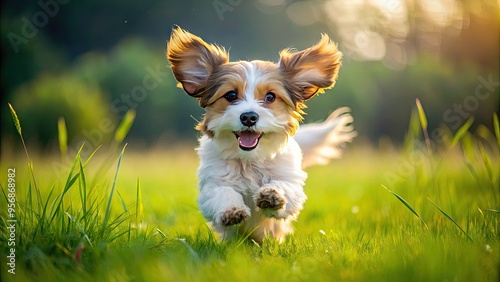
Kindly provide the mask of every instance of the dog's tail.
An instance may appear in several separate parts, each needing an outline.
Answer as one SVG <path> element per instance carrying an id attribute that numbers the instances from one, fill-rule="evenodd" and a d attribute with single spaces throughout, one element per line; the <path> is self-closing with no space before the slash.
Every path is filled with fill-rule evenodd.
<path id="1" fill-rule="evenodd" d="M 343 147 L 346 143 L 350 143 L 357 134 L 352 125 L 353 118 L 350 114 L 350 109 L 345 106 L 334 111 L 324 122 L 320 123 L 307 124 L 300 126 L 295 136 L 295 138 L 302 150 L 303 154 L 303 168 L 315 165 L 325 165 L 329 163 L 331 159 L 335 159 L 341 157 Z"/>

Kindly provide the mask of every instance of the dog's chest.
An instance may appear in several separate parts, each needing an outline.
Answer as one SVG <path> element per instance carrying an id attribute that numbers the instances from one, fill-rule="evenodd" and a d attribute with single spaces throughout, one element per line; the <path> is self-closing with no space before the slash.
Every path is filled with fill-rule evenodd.
<path id="1" fill-rule="evenodd" d="M 264 184 L 268 183 L 274 179 L 273 170 L 271 165 L 267 163 L 256 162 L 256 163 L 240 161 L 241 160 L 232 160 L 228 162 L 228 166 L 232 169 L 232 181 L 239 191 L 240 192 L 249 192 L 254 191 L 258 189 Z"/>

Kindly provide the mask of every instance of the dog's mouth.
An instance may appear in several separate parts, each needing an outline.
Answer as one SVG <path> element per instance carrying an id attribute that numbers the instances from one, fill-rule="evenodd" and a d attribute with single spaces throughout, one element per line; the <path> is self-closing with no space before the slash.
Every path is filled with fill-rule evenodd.
<path id="1" fill-rule="evenodd" d="M 254 149 L 258 146 L 260 140 L 264 134 L 264 133 L 252 131 L 241 131 L 237 132 L 233 132 L 237 139 L 238 140 L 240 149 L 241 149 L 245 151 L 250 151 Z"/>

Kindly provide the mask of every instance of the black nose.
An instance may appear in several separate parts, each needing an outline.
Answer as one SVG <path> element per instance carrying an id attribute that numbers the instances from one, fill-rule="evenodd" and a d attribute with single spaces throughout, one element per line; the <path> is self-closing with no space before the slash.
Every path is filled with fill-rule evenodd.
<path id="1" fill-rule="evenodd" d="M 241 123 L 246 126 L 252 126 L 256 124 L 259 118 L 259 116 L 257 113 L 253 112 L 247 112 L 242 114 L 241 113 L 240 119 Z"/>

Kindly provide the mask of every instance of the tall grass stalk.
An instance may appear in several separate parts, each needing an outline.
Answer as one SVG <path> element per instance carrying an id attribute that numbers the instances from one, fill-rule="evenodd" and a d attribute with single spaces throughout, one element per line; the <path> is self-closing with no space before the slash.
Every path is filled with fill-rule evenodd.
<path id="1" fill-rule="evenodd" d="M 429 198 L 427 198 L 448 220 L 449 220 L 461 231 L 465 234 L 467 238 L 473 242 L 474 241 L 470 236 L 455 220 L 442 209 Z"/>
<path id="2" fill-rule="evenodd" d="M 27 269 L 21 265 L 23 261 L 35 272 L 50 269 L 55 273 L 61 272 L 51 258 L 60 250 L 67 258 L 58 258 L 68 265 L 81 262 L 82 253 L 89 255 L 119 238 L 130 231 L 130 224 L 123 224 L 132 219 L 128 212 L 124 198 L 121 199 L 124 212 L 119 214 L 115 217 L 112 216 L 112 202 L 114 193 L 119 193 L 116 188 L 117 177 L 126 144 L 121 151 L 108 200 L 105 206 L 98 192 L 95 188 L 100 185 L 89 185 L 86 167 L 97 152 L 101 146 L 97 147 L 84 162 L 82 158 L 83 143 L 79 148 L 65 177 L 61 174 L 56 177 L 65 180 L 53 183 L 42 191 L 38 185 L 34 174 L 33 165 L 22 133 L 20 121 L 13 107 L 9 105 L 16 129 L 20 137 L 28 162 L 29 177 L 24 190 L 21 185 L 22 181 L 17 184 L 17 206 L 16 214 L 19 225 L 16 230 L 19 255 L 25 260 L 19 260 L 20 269 Z M 65 162 L 67 155 L 67 131 L 64 119 L 60 118 L 58 122 L 58 132 L 59 150 L 61 154 L 61 162 Z M 114 134 L 120 138 L 114 141 L 123 140 L 128 133 L 133 120 L 130 116 L 125 123 L 127 128 L 119 127 L 120 133 Z M 138 230 L 134 235 L 149 238 L 142 230 Z M 9 202 L 6 191 L 2 186 L 2 192 L 5 202 Z M 7 226 L 2 209 L 2 225 Z M 76 239 L 73 234 L 81 234 Z M 85 246 L 89 247 L 88 251 L 84 251 Z M 142 219 L 142 201 L 140 209 Z M 76 184 L 78 190 L 74 192 Z M 75 253 L 71 253 L 74 247 Z M 53 244 L 55 249 L 51 248 Z"/>
<path id="3" fill-rule="evenodd" d="M 67 158 L 67 150 L 68 146 L 67 141 L 67 129 L 64 117 L 60 117 L 58 121 L 58 139 L 59 147 L 61 155 L 61 162 L 63 163 Z"/>
<path id="4" fill-rule="evenodd" d="M 28 161 L 28 166 L 33 183 L 35 187 L 35 191 L 37 195 L 37 198 L 38 204 L 41 204 L 41 197 L 40 192 L 37 185 L 34 173 L 34 170 L 33 163 L 29 155 L 29 153 L 25 142 L 23 137 L 22 132 L 20 121 L 13 107 L 9 102 L 8 104 L 9 108 L 14 122 L 14 124 L 19 135 Z M 31 193 L 31 188 L 30 191 Z"/>
<path id="5" fill-rule="evenodd" d="M 8 104 L 9 108 L 13 119 L 16 130 L 21 139 L 22 144 L 27 157 L 28 161 L 31 162 L 31 159 L 28 152 L 24 139 L 22 133 L 21 124 L 20 126 L 20 121 L 13 107 L 9 102 Z"/>
<path id="6" fill-rule="evenodd" d="M 129 133 L 135 119 L 136 114 L 134 109 L 129 109 L 122 119 L 120 123 L 117 127 L 115 131 L 114 136 L 109 147 L 106 158 L 103 161 L 99 167 L 98 172 L 92 184 L 93 187 L 95 185 L 97 180 L 101 178 L 104 174 L 108 172 L 116 158 L 119 154 L 120 150 L 117 150 L 125 138 Z"/>
<path id="7" fill-rule="evenodd" d="M 432 154 L 431 141 L 428 134 L 428 124 L 425 112 L 419 99 L 417 97 L 416 102 L 417 109 L 419 116 L 420 123 L 423 133 L 425 142 L 427 150 L 429 157 Z"/>
<path id="8" fill-rule="evenodd" d="M 139 176 L 137 179 L 136 186 L 136 203 L 135 208 L 136 206 L 135 215 L 135 224 L 136 236 L 141 228 L 142 230 L 142 226 L 144 219 L 144 211 L 142 198 L 142 194 Z"/>
<path id="9" fill-rule="evenodd" d="M 393 195 L 409 210 L 420 220 L 426 229 L 428 229 L 428 227 L 424 221 L 421 217 L 411 205 L 402 197 L 396 193 L 390 190 L 386 187 L 383 185 L 381 186 Z"/>
<path id="10" fill-rule="evenodd" d="M 499 151 L 500 149 L 500 128 L 499 119 L 497 113 L 495 113 L 493 114 L 493 118 L 494 130 L 498 147 Z"/>
<path id="11" fill-rule="evenodd" d="M 101 227 L 101 232 L 102 234 L 109 228 L 108 223 L 110 217 L 112 200 L 115 190 L 117 178 L 123 155 L 127 145 L 125 144 L 119 156 L 118 162 L 111 189 L 106 207 L 105 212 L 103 223 Z"/>

